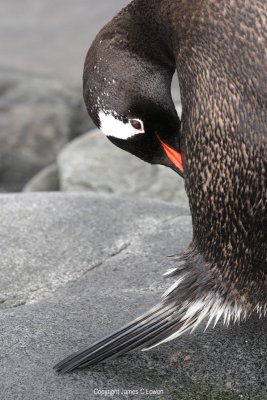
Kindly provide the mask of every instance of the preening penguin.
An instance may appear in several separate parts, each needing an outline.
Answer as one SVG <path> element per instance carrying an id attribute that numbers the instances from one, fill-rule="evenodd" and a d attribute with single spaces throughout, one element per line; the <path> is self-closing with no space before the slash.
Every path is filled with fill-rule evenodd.
<path id="1" fill-rule="evenodd" d="M 267 30 L 266 26 L 267 8 L 265 0 L 227 0 L 220 2 L 213 0 L 191 2 L 187 0 L 134 0 L 109 23 L 98 34 L 87 55 L 84 71 L 84 97 L 88 111 L 95 123 L 114 144 L 148 162 L 166 165 L 183 176 L 192 214 L 193 232 L 192 242 L 187 250 L 177 257 L 177 266 L 165 274 L 175 280 L 157 306 L 125 327 L 90 347 L 69 357 L 54 367 L 63 373 L 121 355 L 135 349 L 148 349 L 175 338 L 187 331 L 194 329 L 204 320 L 215 326 L 220 318 L 226 324 L 246 319 L 253 311 L 262 317 L 267 311 L 267 78 Z M 171 97 L 171 80 L 176 69 L 181 89 L 183 114 L 180 122 Z"/>

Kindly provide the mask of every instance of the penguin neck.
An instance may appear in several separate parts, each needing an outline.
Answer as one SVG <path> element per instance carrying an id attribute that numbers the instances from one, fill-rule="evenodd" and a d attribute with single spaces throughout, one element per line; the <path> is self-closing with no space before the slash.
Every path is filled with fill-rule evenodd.
<path id="1" fill-rule="evenodd" d="M 173 74 L 176 68 L 175 59 L 172 44 L 170 26 L 167 16 L 165 16 L 166 9 L 160 5 L 155 1 L 147 2 L 147 0 L 134 0 L 128 6 L 121 10 L 110 23 L 108 23 L 100 35 L 102 35 L 102 39 L 109 38 L 111 46 L 129 53 L 137 57 L 142 60 L 146 60 L 151 64 L 165 66 Z"/>

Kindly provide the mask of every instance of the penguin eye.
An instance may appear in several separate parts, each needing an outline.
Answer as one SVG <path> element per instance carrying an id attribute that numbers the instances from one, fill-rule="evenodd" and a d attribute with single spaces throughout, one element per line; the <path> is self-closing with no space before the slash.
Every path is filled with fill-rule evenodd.
<path id="1" fill-rule="evenodd" d="M 142 120 L 136 119 L 118 118 L 118 116 L 111 112 L 105 111 L 100 111 L 98 116 L 100 123 L 100 128 L 104 134 L 108 137 L 112 137 L 120 139 L 125 140 L 140 134 L 145 134 L 144 125 Z"/>
<path id="2" fill-rule="evenodd" d="M 129 121 L 133 128 L 139 131 L 140 131 L 144 132 L 144 128 L 143 123 L 141 120 L 137 119 L 130 119 Z"/>

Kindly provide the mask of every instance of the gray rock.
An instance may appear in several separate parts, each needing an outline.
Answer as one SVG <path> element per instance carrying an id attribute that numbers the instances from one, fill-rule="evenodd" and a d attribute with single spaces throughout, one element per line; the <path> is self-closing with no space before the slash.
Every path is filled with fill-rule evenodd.
<path id="1" fill-rule="evenodd" d="M 267 358 L 266 339 L 266 319 L 258 320 L 255 316 L 245 323 L 227 329 L 221 325 L 205 332 L 199 330 L 147 352 L 138 352 L 110 362 L 64 376 L 58 376 L 51 367 L 67 354 L 89 344 L 123 325 L 155 303 L 172 280 L 164 281 L 161 275 L 174 263 L 165 256 L 181 251 L 189 242 L 192 234 L 190 218 L 185 210 L 170 204 L 150 200 L 122 199 L 113 196 L 84 193 L 59 193 L 55 194 L 20 194 L 0 196 L 1 217 L 0 234 L 1 261 L 0 268 L 0 291 L 1 295 L 0 318 L 1 357 L 0 370 L 0 399 L 47 400 L 97 399 L 112 398 L 107 394 L 98 394 L 100 390 L 116 390 L 113 397 L 117 400 L 151 398 L 174 400 L 237 400 L 266 400 L 266 362 Z M 142 395 L 141 390 L 158 390 L 159 395 Z M 126 396 L 122 390 L 135 390 L 139 394 Z"/>
<path id="2" fill-rule="evenodd" d="M 58 191 L 59 189 L 59 183 L 58 168 L 57 163 L 54 163 L 46 167 L 39 172 L 25 185 L 22 191 L 25 192 L 30 192 L 53 191 Z"/>
<path id="3" fill-rule="evenodd" d="M 25 73 L 1 69 L 0 78 L 0 184 L 5 190 L 14 191 L 20 190 L 31 177 L 41 169 L 54 161 L 59 150 L 69 141 L 89 129 L 92 125 L 85 109 L 80 88 L 73 87 L 60 81 Z"/>
<path id="4" fill-rule="evenodd" d="M 75 191 L 86 190 L 97 192 L 114 193 L 120 195 L 135 195 L 175 202 L 180 205 L 188 207 L 187 198 L 185 192 L 183 179 L 171 170 L 162 166 L 152 166 L 140 160 L 134 156 L 118 148 L 109 142 L 105 136 L 97 130 L 93 132 L 76 139 L 66 146 L 60 153 L 58 157 L 58 161 L 60 185 L 61 190 L 66 191 Z"/>

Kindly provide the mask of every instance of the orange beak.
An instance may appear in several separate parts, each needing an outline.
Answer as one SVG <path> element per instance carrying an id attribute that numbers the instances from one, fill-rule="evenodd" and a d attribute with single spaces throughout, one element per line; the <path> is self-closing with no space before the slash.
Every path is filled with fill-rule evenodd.
<path id="1" fill-rule="evenodd" d="M 167 156 L 172 163 L 183 173 L 184 171 L 181 153 L 178 152 L 173 149 L 167 145 L 160 139 L 159 135 L 157 135 L 158 138 Z"/>

